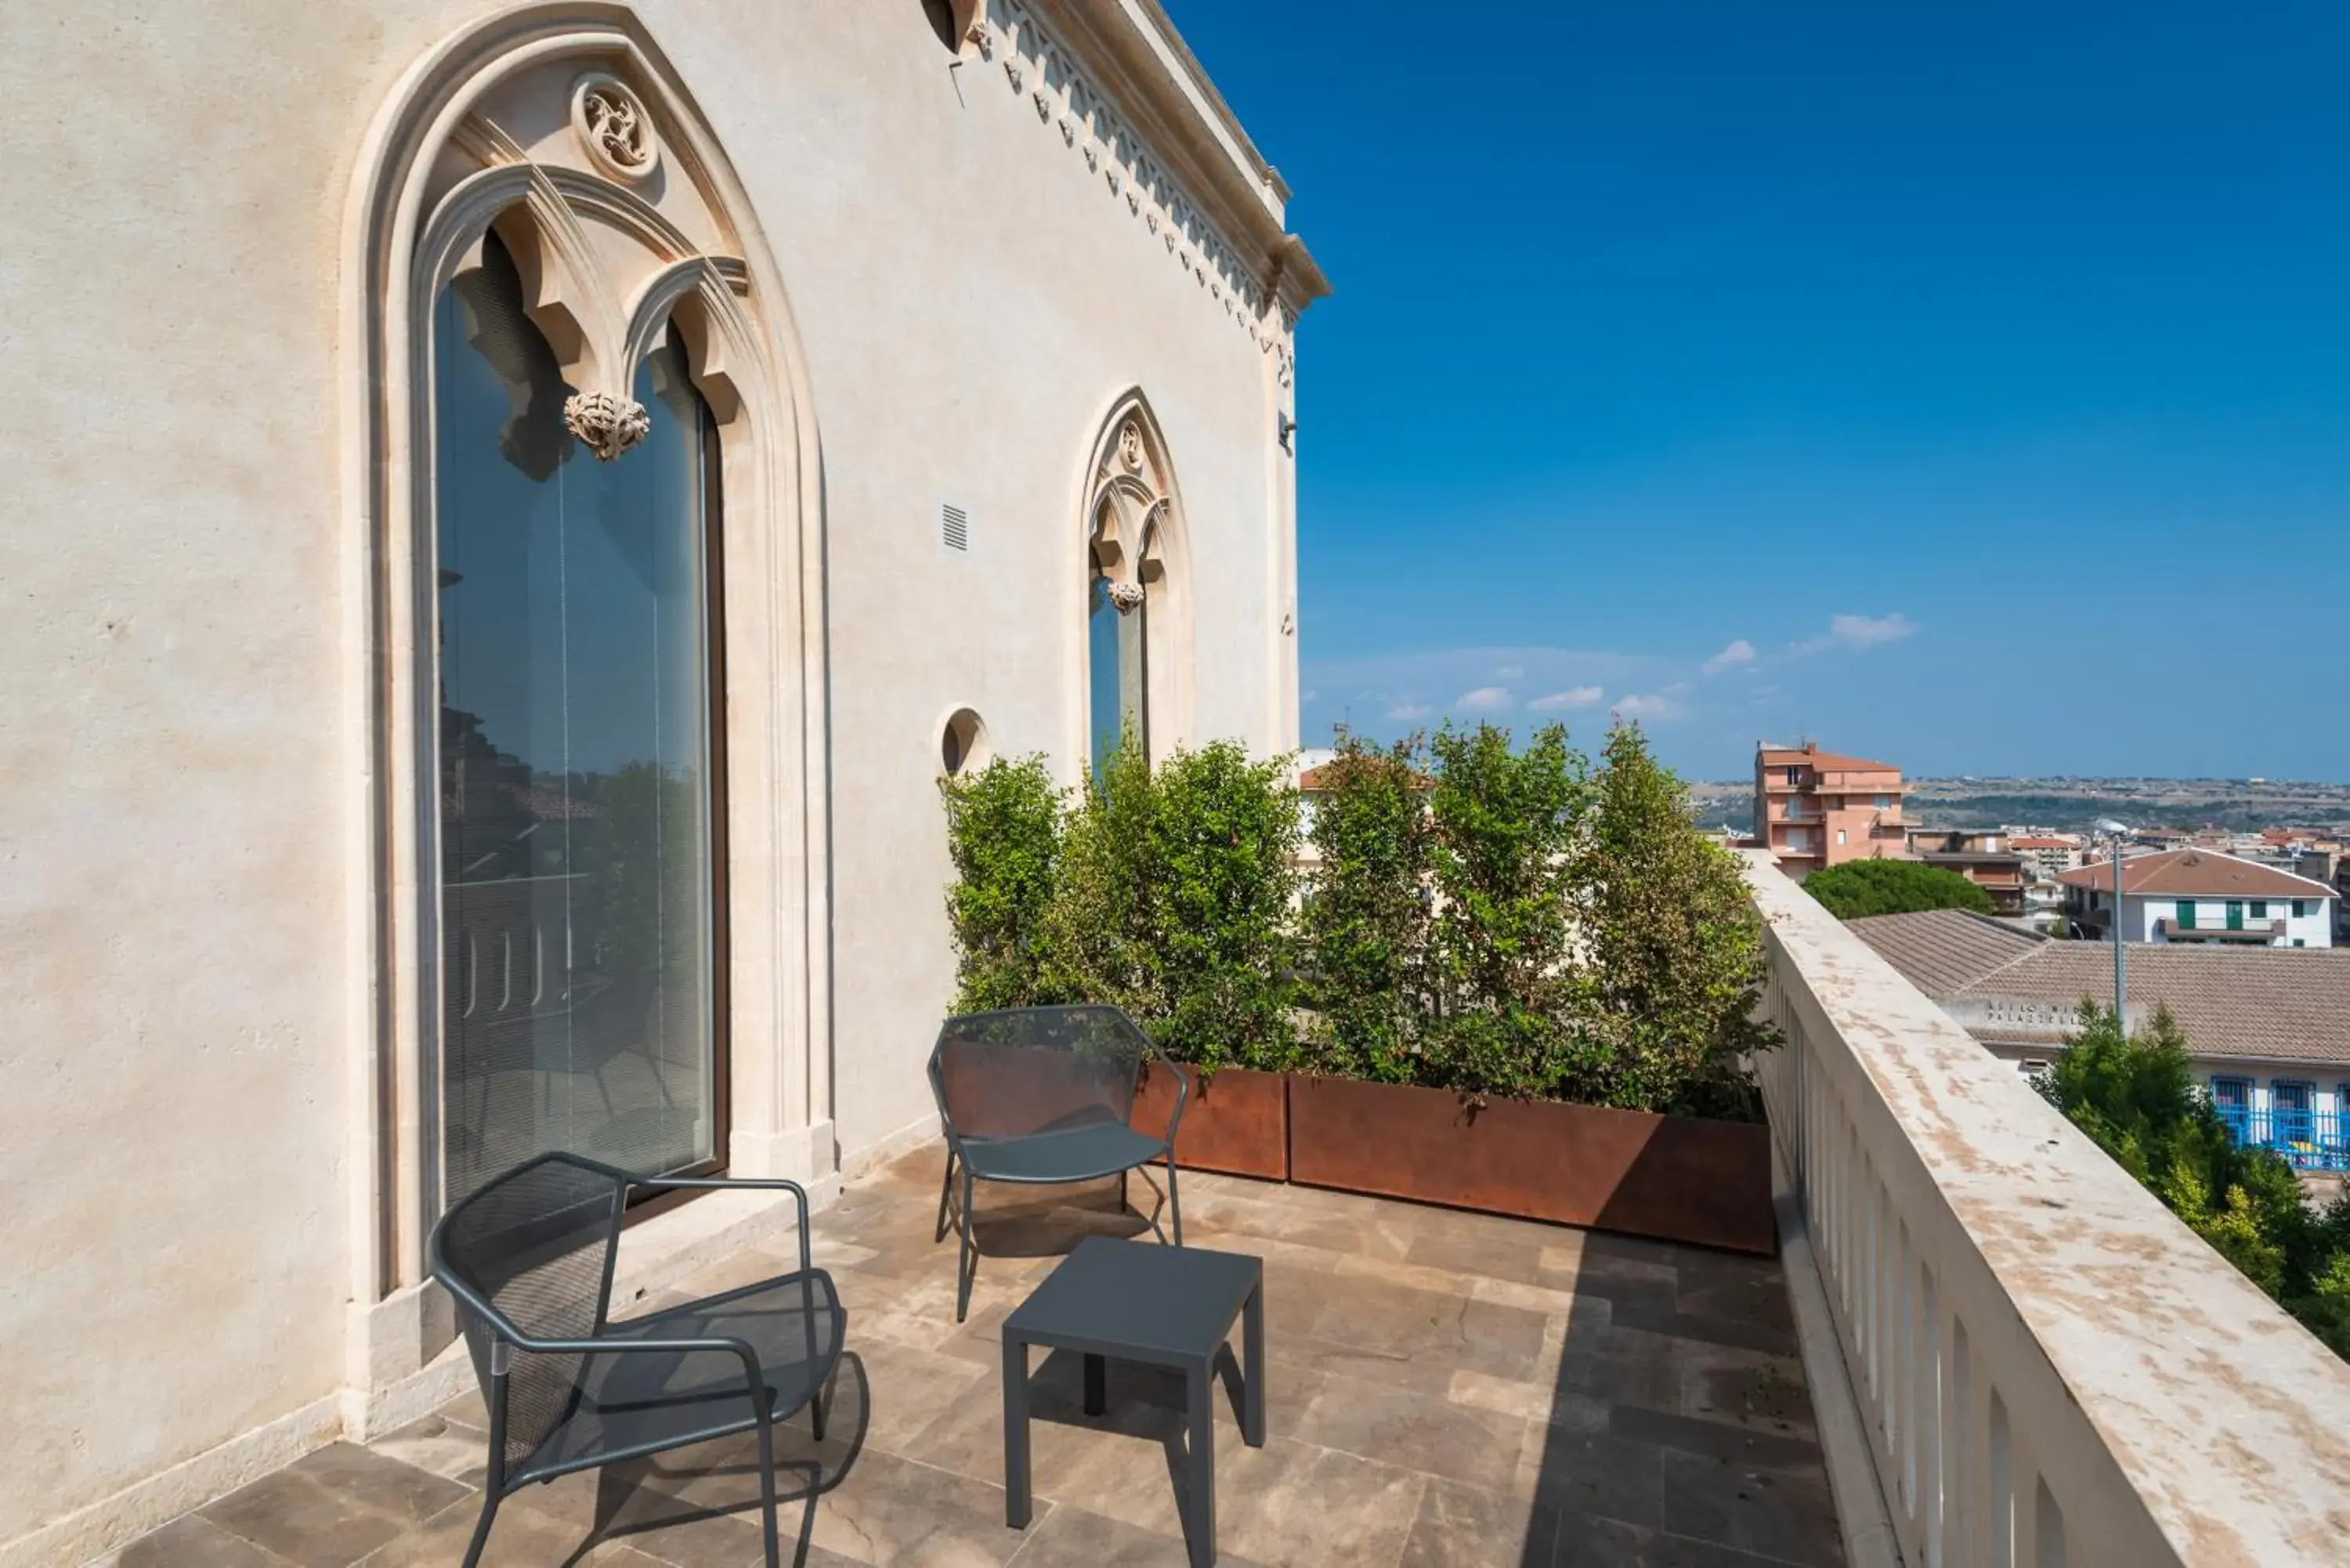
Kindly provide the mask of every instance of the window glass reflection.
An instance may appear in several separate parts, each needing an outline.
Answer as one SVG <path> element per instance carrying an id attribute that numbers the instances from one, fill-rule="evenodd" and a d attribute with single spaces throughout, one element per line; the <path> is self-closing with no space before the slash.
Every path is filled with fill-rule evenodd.
<path id="1" fill-rule="evenodd" d="M 707 536 L 715 526 L 715 426 L 691 382 L 674 332 L 639 374 L 633 394 L 650 410 L 650 433 L 615 462 L 599 462 L 564 429 L 565 384 L 550 349 L 525 315 L 515 261 L 493 236 L 481 267 L 457 279 L 438 301 L 435 337 L 442 925 L 443 936 L 442 1126 L 447 1196 L 452 1199 L 508 1166 L 550 1148 L 582 1152 L 643 1173 L 674 1170 L 716 1155 L 716 942 Z"/>

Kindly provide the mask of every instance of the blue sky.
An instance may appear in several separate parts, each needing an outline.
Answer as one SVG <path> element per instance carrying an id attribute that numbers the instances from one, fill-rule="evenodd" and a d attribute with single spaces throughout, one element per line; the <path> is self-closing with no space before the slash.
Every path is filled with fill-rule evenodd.
<path id="1" fill-rule="evenodd" d="M 1338 290 L 1304 320 L 1299 348 L 1301 625 L 1306 743 L 1341 720 L 1382 734 L 1454 717 L 1559 718 L 1593 742 L 1610 710 L 1640 713 L 1667 759 L 1696 777 L 1743 776 L 1755 738 L 1804 734 L 1924 774 L 2074 773 L 2350 779 L 2340 589 L 2350 474 L 2350 5 L 2127 4 L 1523 3 L 1383 4 L 1374 0 L 1168 0 L 1177 22 L 1253 135 L 1297 191 L 1289 213 Z"/>

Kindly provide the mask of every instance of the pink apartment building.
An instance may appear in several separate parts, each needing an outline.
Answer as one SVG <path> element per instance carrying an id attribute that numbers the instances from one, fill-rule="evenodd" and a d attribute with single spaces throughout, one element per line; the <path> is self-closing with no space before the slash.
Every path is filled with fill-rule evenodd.
<path id="1" fill-rule="evenodd" d="M 1753 796 L 1755 835 L 1786 874 L 1800 878 L 1814 870 L 1856 859 L 1904 857 L 1906 846 L 1902 812 L 1903 783 L 1899 769 L 1883 763 L 1822 751 L 1814 741 L 1795 749 L 1758 742 Z"/>

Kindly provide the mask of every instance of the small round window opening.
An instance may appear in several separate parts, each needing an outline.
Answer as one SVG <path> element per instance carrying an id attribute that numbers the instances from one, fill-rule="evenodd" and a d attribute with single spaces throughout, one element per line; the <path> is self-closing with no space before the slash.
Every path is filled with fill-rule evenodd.
<path id="1" fill-rule="evenodd" d="M 954 776 L 983 767 L 988 760 L 989 753 L 985 725 L 974 710 L 966 707 L 954 710 L 944 722 L 941 740 L 941 761 L 945 775 Z"/>

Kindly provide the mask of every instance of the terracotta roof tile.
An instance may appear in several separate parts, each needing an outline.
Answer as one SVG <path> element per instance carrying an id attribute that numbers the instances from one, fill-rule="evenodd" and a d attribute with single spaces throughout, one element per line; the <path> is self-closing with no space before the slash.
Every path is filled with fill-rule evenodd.
<path id="1" fill-rule="evenodd" d="M 1950 993 L 2049 944 L 2048 939 L 1991 918 L 1962 910 L 1946 909 L 1921 913 L 1866 917 L 1847 924 L 1922 990 L 1936 997 Z"/>
<path id="2" fill-rule="evenodd" d="M 2333 896 L 2334 889 L 2326 884 L 2208 849 L 2178 849 L 2126 858 L 2121 863 L 2124 896 L 2224 898 L 2303 898 Z M 2066 885 L 2103 890 L 2112 888 L 2112 867 L 2109 859 L 2064 872 L 2057 879 Z"/>
<path id="3" fill-rule="evenodd" d="M 1763 747 L 1759 749 L 1760 761 L 1765 767 L 1806 764 L 1818 768 L 1857 771 L 1899 772 L 1895 764 L 1817 750 L 1795 748 Z"/>
<path id="4" fill-rule="evenodd" d="M 2186 944 L 2131 944 L 2126 954 L 2126 999 L 2134 1007 L 2168 1004 L 2199 1057 L 2350 1064 L 2350 949 L 2232 948 Z M 2064 1005 L 2111 998 L 2112 949 L 2102 942 L 2051 940 L 2026 935 L 1963 911 L 1945 910 L 1856 919 L 1850 927 L 1923 992 L 1941 1002 L 2007 999 Z M 1996 1029 L 1976 1025 L 1978 1037 L 2000 1039 Z M 2022 940 L 2003 941 L 2001 929 Z"/>

